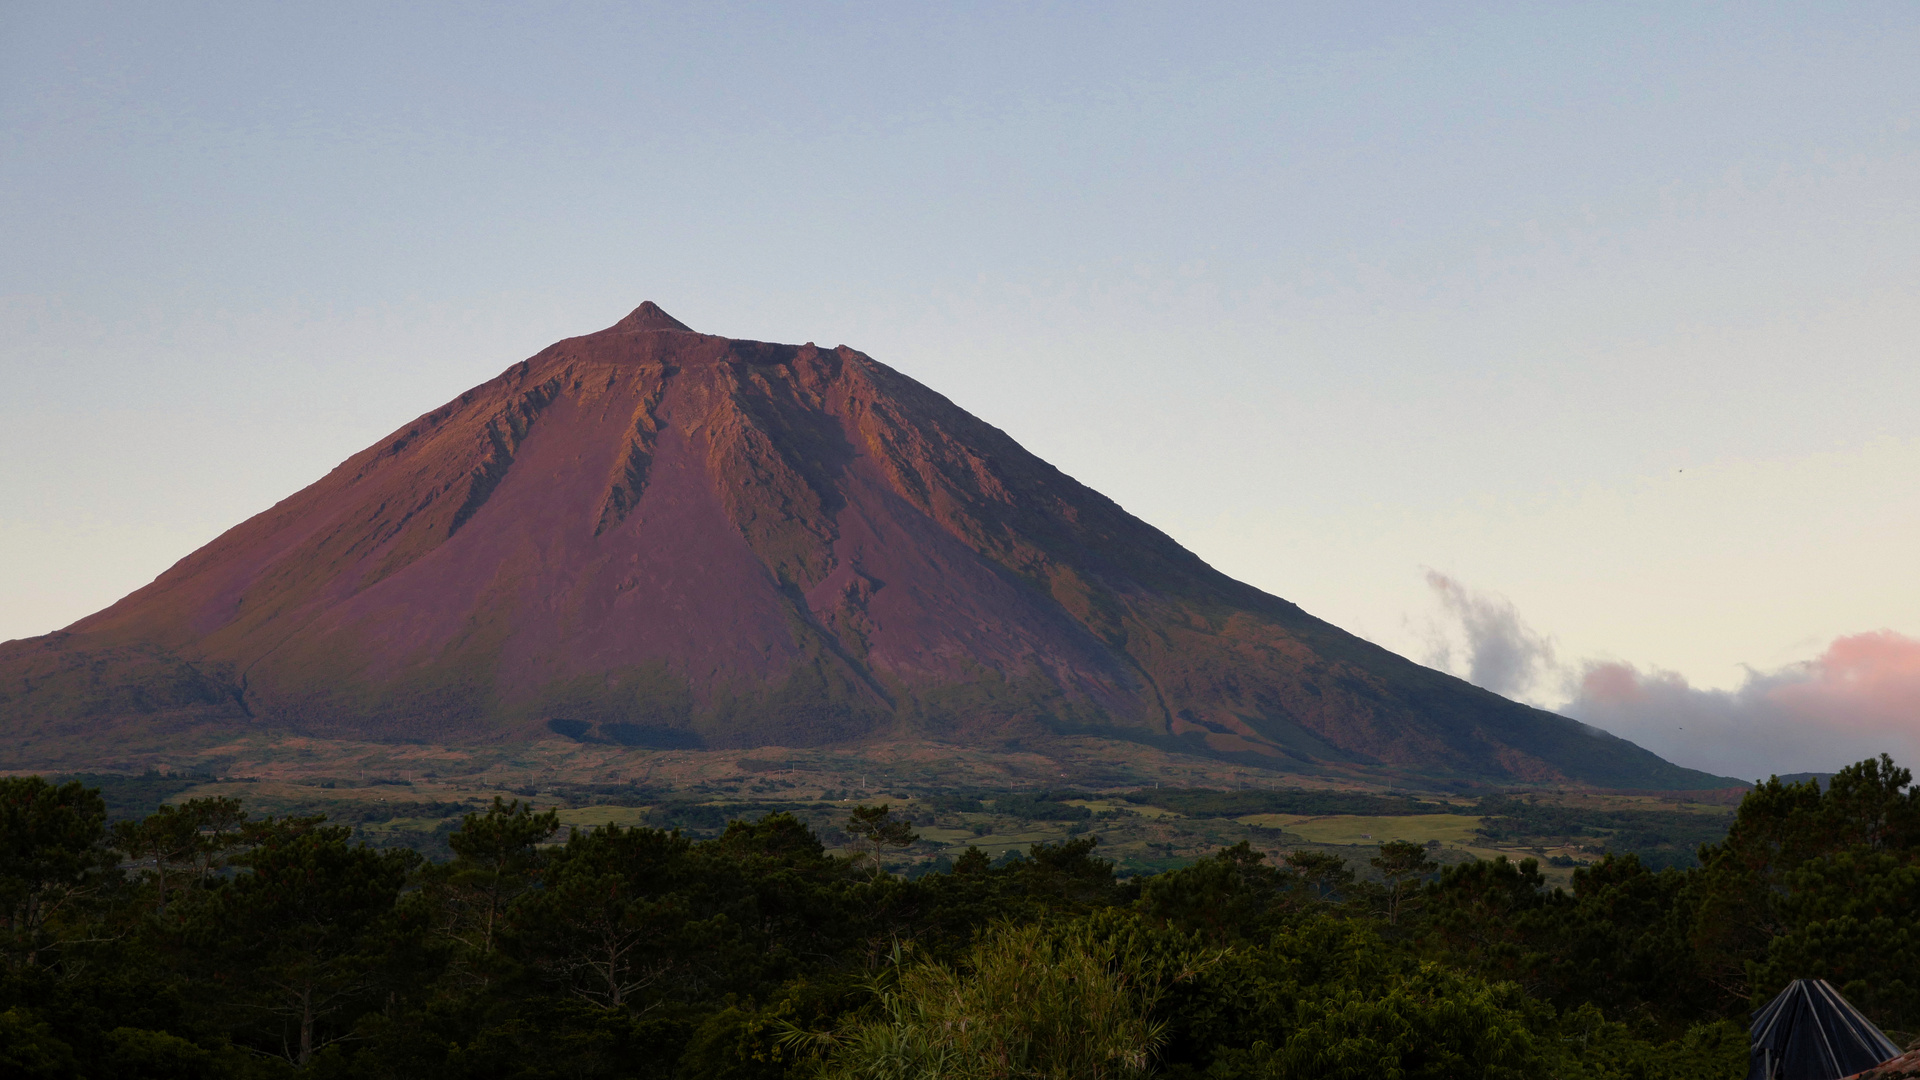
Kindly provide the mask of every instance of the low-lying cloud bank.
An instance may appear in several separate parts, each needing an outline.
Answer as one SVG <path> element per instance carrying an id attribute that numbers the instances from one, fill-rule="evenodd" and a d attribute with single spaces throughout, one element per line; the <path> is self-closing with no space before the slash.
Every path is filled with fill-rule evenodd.
<path id="1" fill-rule="evenodd" d="M 1588 662 L 1580 677 L 1575 695 L 1558 711 L 1625 737 L 1675 762 L 1755 780 L 1778 772 L 1827 771 L 1885 751 L 1910 768 L 1920 761 L 1920 641 L 1884 630 L 1841 637 L 1814 659 L 1770 671 L 1750 670 L 1741 686 L 1731 690 L 1696 689 L 1677 673 L 1616 662 Z"/>
<path id="2" fill-rule="evenodd" d="M 1885 752 L 1909 767 L 1920 766 L 1920 641 L 1887 629 L 1837 638 L 1816 658 L 1767 671 L 1750 669 L 1741 685 L 1729 690 L 1695 688 L 1679 673 L 1616 661 L 1588 660 L 1569 665 L 1556 662 L 1551 639 L 1528 626 L 1505 598 L 1472 592 L 1448 576 L 1429 571 L 1428 581 L 1450 626 L 1434 633 L 1430 661 L 1496 693 L 1530 699 L 1632 741 L 1676 763 L 1724 775 L 1756 780 L 1779 772 L 1826 771 Z"/>

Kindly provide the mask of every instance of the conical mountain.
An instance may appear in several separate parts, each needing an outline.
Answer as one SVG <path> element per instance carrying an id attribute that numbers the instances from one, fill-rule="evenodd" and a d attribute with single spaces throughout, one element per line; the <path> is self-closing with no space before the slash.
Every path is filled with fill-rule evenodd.
<path id="1" fill-rule="evenodd" d="M 549 735 L 657 746 L 816 745 L 886 734 L 964 741 L 1049 732 L 1095 734 L 1285 766 L 1340 764 L 1437 775 L 1681 788 L 1717 782 L 1573 721 L 1514 703 L 1376 647 L 1213 569 L 1169 538 L 927 388 L 856 351 L 737 340 L 696 333 L 648 302 L 607 330 L 561 341 L 357 454 L 321 480 L 192 553 L 143 589 L 56 635 L 0 646 L 0 715 L 22 748 L 38 740 L 212 724 L 331 737 L 470 743 Z"/>

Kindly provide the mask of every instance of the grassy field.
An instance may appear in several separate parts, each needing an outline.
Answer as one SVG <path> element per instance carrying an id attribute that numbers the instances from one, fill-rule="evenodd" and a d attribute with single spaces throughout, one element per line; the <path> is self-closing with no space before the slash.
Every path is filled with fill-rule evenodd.
<path id="1" fill-rule="evenodd" d="M 558 817 L 563 826 L 575 829 L 590 829 L 608 825 L 615 825 L 628 828 L 647 825 L 648 808 L 607 805 L 563 808 L 558 813 Z"/>
<path id="2" fill-rule="evenodd" d="M 1423 843 L 1434 840 L 1463 847 L 1476 842 L 1475 830 L 1481 825 L 1481 817 L 1452 814 L 1397 816 L 1334 815 L 1313 817 L 1300 815 L 1270 814 L 1246 816 L 1236 819 L 1242 824 L 1290 832 L 1316 844 L 1341 845 L 1369 845 L 1391 840 L 1413 841 Z"/>

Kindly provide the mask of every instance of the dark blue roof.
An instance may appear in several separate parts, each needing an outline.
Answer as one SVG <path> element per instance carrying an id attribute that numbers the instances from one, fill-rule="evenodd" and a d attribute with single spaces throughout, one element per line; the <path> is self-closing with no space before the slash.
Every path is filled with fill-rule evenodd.
<path id="1" fill-rule="evenodd" d="M 1840 1080 L 1901 1054 L 1900 1048 L 1822 979 L 1796 980 L 1756 1014 L 1750 1032 L 1751 1062 L 1748 1080 Z"/>

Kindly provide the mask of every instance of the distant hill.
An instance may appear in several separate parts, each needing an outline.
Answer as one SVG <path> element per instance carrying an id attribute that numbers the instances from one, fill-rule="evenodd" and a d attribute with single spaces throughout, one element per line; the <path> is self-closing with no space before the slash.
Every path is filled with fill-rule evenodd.
<path id="1" fill-rule="evenodd" d="M 1830 787 L 1832 779 L 1836 774 L 1832 772 L 1796 772 L 1798 773 L 1779 774 L 1776 778 L 1785 783 L 1804 783 L 1810 781 L 1817 782 L 1819 788 L 1823 791 Z"/>
<path id="2" fill-rule="evenodd" d="M 1337 766 L 1456 778 L 1670 789 L 1727 785 L 1575 721 L 1517 704 L 1379 648 L 1213 569 L 1172 540 L 929 389 L 856 351 L 737 340 L 695 333 L 648 302 L 607 330 L 561 341 L 357 454 L 325 477 L 186 557 L 148 586 L 57 634 L 0 645 L 0 755 L 29 765 L 40 748 L 258 731 L 360 739 L 471 743 L 551 737 L 660 748 L 816 745 L 907 735 L 965 743 L 1086 733 L 1282 768 Z"/>

